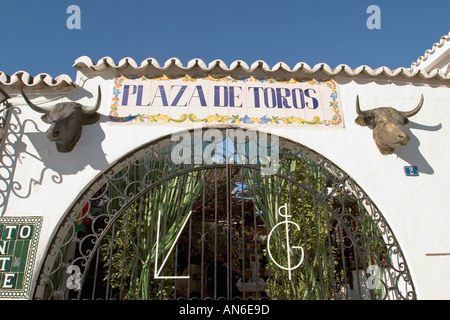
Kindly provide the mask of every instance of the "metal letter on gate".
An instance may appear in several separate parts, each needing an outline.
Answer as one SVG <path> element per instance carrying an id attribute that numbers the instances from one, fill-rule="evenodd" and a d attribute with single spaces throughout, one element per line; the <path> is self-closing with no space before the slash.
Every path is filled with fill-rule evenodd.
<path id="1" fill-rule="evenodd" d="M 157 279 L 189 279 L 190 276 L 160 276 L 160 274 L 167 260 L 175 246 L 185 226 L 191 215 L 192 211 L 190 211 L 187 217 L 176 237 L 165 258 L 162 263 L 161 268 L 157 269 L 158 262 L 159 246 L 160 221 L 161 212 L 159 211 L 158 211 L 158 222 L 157 227 L 156 244 L 155 263 L 154 278 Z"/>
<path id="2" fill-rule="evenodd" d="M 290 246 L 289 233 L 289 224 L 293 224 L 300 232 L 300 228 L 297 223 L 287 220 L 292 216 L 287 214 L 282 214 L 281 209 L 285 207 L 285 212 L 287 212 L 287 204 L 279 208 L 279 215 L 285 218 L 285 221 L 280 222 L 273 227 L 268 236 L 267 243 L 267 247 L 269 255 L 272 261 L 280 268 L 289 272 L 289 280 L 291 280 L 291 271 L 296 269 L 302 264 L 304 257 L 304 251 L 302 247 L 298 246 Z M 288 265 L 289 266 L 285 267 L 278 263 L 273 257 L 271 253 L 270 246 L 270 242 L 273 231 L 282 224 L 285 224 L 286 240 L 286 245 Z M 301 249 L 301 259 L 299 263 L 294 266 L 291 266 L 291 261 L 289 252 L 291 248 L 294 249 Z"/>

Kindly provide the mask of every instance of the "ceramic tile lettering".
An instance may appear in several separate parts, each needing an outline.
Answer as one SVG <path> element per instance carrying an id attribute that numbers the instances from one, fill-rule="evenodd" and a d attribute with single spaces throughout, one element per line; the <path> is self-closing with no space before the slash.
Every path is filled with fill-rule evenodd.
<path id="1" fill-rule="evenodd" d="M 28 298 L 31 285 L 31 277 L 36 257 L 36 253 L 42 221 L 42 217 L 4 217 L 0 219 L 0 298 Z"/>

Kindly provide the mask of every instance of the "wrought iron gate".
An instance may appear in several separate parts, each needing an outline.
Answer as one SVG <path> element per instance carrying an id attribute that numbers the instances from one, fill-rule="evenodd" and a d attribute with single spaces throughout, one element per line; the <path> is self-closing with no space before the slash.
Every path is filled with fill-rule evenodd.
<path id="1" fill-rule="evenodd" d="M 103 173 L 90 185 L 69 211 L 54 237 L 40 272 L 35 292 L 35 299 L 332 299 L 416 299 L 415 292 L 405 260 L 394 235 L 380 212 L 365 193 L 348 175 L 322 156 L 299 144 L 280 138 L 277 147 L 277 170 L 270 174 L 264 171 L 265 163 L 250 160 L 249 140 L 229 141 L 226 129 L 221 131 L 225 138 L 210 149 L 211 141 L 198 140 L 193 132 L 189 132 L 191 153 L 184 154 L 184 162 L 173 161 L 174 151 L 179 144 L 168 137 L 149 144 L 125 157 Z M 211 157 L 209 163 L 197 159 L 195 150 L 208 151 Z M 243 150 L 244 159 L 236 159 L 237 150 Z M 260 143 L 259 147 L 269 148 L 271 144 Z M 269 158 L 275 155 L 267 152 Z"/>

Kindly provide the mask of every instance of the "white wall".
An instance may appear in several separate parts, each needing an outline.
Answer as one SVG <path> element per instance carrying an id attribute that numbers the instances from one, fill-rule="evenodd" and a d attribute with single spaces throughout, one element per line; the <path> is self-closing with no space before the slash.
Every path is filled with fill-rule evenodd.
<path id="1" fill-rule="evenodd" d="M 448 233 L 450 226 L 450 217 L 447 203 L 450 196 L 449 178 L 450 148 L 447 142 L 450 138 L 450 91 L 448 85 L 428 85 L 382 80 L 370 81 L 362 77 L 335 78 L 339 85 L 345 128 L 324 128 L 302 127 L 297 129 L 273 127 L 261 128 L 305 145 L 325 156 L 349 174 L 366 192 L 384 215 L 398 240 L 410 270 L 419 299 L 450 299 L 450 243 Z M 5 182 L 10 188 L 6 206 L 0 207 L 4 216 L 44 216 L 34 277 L 55 229 L 65 213 L 85 187 L 101 172 L 126 153 L 145 143 L 182 129 L 174 126 L 130 125 L 117 125 L 106 122 L 112 95 L 113 82 L 97 76 L 79 84 L 94 94 L 98 83 L 102 85 L 103 98 L 100 112 L 103 116 L 98 124 L 83 127 L 83 134 L 75 149 L 69 153 L 57 153 L 54 143 L 47 140 L 45 133 L 48 126 L 39 119 L 40 115 L 30 110 L 20 97 L 14 97 L 10 102 L 21 111 L 15 111 L 11 121 L 22 126 L 23 134 L 9 134 L 6 149 L 12 162 L 10 176 Z M 357 126 L 354 122 L 356 116 L 355 99 L 358 93 L 362 110 L 379 106 L 391 106 L 401 110 L 409 110 L 417 105 L 422 92 L 425 98 L 424 106 L 418 114 L 410 119 L 409 129 L 411 140 L 407 146 L 397 148 L 394 154 L 386 156 L 380 154 L 372 138 L 372 132 L 369 128 Z M 417 165 L 421 174 L 417 177 L 406 177 L 402 168 L 407 165 Z M 82 97 L 80 91 L 75 90 L 70 97 L 77 100 Z M 85 96 L 80 102 L 92 103 Z"/>

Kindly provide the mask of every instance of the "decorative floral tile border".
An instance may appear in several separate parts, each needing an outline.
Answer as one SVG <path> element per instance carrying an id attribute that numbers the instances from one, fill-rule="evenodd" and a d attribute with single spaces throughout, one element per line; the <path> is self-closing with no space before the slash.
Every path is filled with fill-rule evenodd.
<path id="1" fill-rule="evenodd" d="M 120 116 L 118 112 L 119 106 L 119 97 L 124 80 L 130 79 L 144 81 L 154 80 L 159 81 L 168 81 L 180 78 L 171 78 L 165 75 L 160 76 L 138 75 L 132 75 L 126 76 L 122 75 L 114 79 L 114 85 L 112 103 L 110 109 L 109 117 L 111 122 L 146 123 L 181 123 L 236 124 L 274 124 L 293 125 L 336 126 L 343 126 L 343 119 L 340 108 L 339 102 L 337 85 L 334 80 L 321 81 L 317 80 L 312 80 L 300 81 L 292 78 L 288 80 L 281 80 L 273 78 L 247 76 L 249 77 L 235 77 L 227 76 L 219 78 L 215 78 L 210 75 L 200 78 L 196 78 L 186 75 L 180 79 L 184 82 L 195 82 L 199 79 L 210 81 L 231 83 L 241 81 L 245 82 L 276 83 L 307 83 L 312 86 L 319 85 L 325 85 L 331 90 L 329 107 L 333 114 L 330 120 L 323 119 L 318 116 L 314 116 L 311 120 L 307 120 L 300 117 L 288 116 L 266 116 L 254 117 L 247 115 L 212 114 L 205 117 L 201 117 L 195 113 L 184 113 L 176 117 L 172 117 L 166 114 L 130 114 L 126 116 Z"/>

